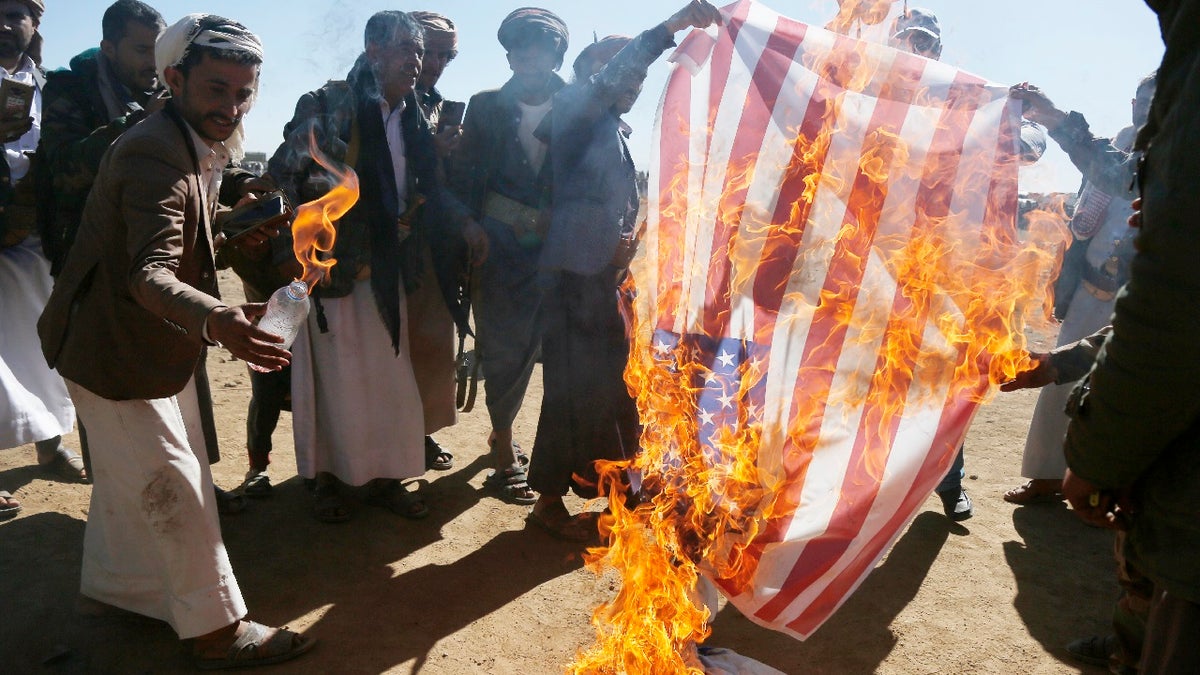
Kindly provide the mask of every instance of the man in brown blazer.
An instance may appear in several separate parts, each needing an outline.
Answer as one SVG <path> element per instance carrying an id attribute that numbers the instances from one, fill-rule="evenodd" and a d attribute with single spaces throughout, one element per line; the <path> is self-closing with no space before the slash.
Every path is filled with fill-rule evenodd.
<path id="1" fill-rule="evenodd" d="M 85 536 L 80 592 L 90 599 L 169 622 L 182 639 L 192 639 L 196 665 L 207 668 L 275 663 L 298 655 L 311 647 L 312 641 L 285 629 L 271 628 L 244 620 L 247 611 L 223 545 L 199 417 L 195 373 L 204 345 L 222 344 L 236 356 L 268 368 L 284 367 L 291 355 L 278 346 L 279 339 L 249 323 L 263 311 L 263 304 L 230 307 L 219 301 L 215 271 L 214 219 L 222 169 L 240 149 L 241 120 L 254 99 L 262 57 L 261 42 L 241 25 L 213 15 L 189 15 L 166 31 L 155 46 L 158 74 L 173 92 L 168 106 L 125 133 L 103 158 L 76 238 L 39 325 L 45 357 L 63 376 L 89 433 L 95 486 Z M 243 245 L 257 248 L 267 242 L 264 233 Z"/>

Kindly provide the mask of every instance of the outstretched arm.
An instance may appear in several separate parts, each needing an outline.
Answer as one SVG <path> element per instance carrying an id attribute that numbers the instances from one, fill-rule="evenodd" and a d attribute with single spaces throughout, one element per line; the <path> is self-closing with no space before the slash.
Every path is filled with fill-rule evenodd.
<path id="1" fill-rule="evenodd" d="M 1132 183 L 1136 162 L 1130 153 L 1113 146 L 1109 139 L 1099 138 L 1092 134 L 1085 118 L 1078 112 L 1065 112 L 1057 108 L 1044 92 L 1029 83 L 1021 83 L 1010 88 L 1010 97 L 1023 103 L 1023 117 L 1046 127 L 1051 136 L 1067 154 L 1086 179 L 1108 194 L 1133 198 Z"/>

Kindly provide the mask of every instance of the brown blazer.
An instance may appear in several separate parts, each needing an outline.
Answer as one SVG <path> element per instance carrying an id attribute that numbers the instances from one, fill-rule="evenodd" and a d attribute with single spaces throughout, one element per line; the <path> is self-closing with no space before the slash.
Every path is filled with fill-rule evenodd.
<path id="1" fill-rule="evenodd" d="M 105 154 L 85 208 L 78 234 L 38 325 L 44 356 L 60 374 L 104 398 L 119 400 L 164 398 L 179 393 L 196 370 L 203 351 L 202 328 L 210 311 L 223 305 L 218 297 L 211 223 L 214 215 L 202 199 L 199 170 L 189 150 L 193 139 L 184 134 L 168 111 L 154 114 L 122 135 Z"/>

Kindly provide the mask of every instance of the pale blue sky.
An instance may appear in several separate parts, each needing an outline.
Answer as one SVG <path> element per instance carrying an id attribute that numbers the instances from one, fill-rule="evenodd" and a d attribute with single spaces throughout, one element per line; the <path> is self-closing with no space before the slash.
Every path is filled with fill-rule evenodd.
<path id="1" fill-rule="evenodd" d="M 259 101 L 247 119 L 248 149 L 272 153 L 299 96 L 330 79 L 342 79 L 362 47 L 362 29 L 371 13 L 383 9 L 429 9 L 447 14 L 459 25 L 460 55 L 448 68 L 439 87 L 449 98 L 464 100 L 478 90 L 499 86 L 510 74 L 495 33 L 501 19 L 516 6 L 535 3 L 559 13 L 573 33 L 564 73 L 578 51 L 596 35 L 633 34 L 666 18 L 684 3 L 680 0 L 512 0 L 434 0 L 408 6 L 370 0 L 159 0 L 152 3 L 170 23 L 190 12 L 210 12 L 237 19 L 262 36 L 267 52 Z M 1110 135 L 1129 122 L 1129 104 L 1136 82 L 1160 62 L 1163 47 L 1154 14 L 1139 0 L 922 0 L 910 4 L 934 10 L 942 24 L 944 48 L 942 60 L 996 82 L 1013 83 L 1028 80 L 1045 90 L 1060 108 L 1082 111 L 1096 130 Z M 64 67 L 73 55 L 100 42 L 100 17 L 110 2 L 103 0 L 47 0 L 48 9 L 42 23 L 47 68 Z M 631 143 L 636 163 L 646 169 L 651 124 L 668 68 L 665 60 L 653 65 L 641 100 L 626 118 L 637 130 Z M 1039 165 L 1023 170 L 1021 189 L 1074 191 L 1080 178 L 1054 143 Z M 765 5 L 807 23 L 822 25 L 836 12 L 836 0 L 768 0 Z"/>

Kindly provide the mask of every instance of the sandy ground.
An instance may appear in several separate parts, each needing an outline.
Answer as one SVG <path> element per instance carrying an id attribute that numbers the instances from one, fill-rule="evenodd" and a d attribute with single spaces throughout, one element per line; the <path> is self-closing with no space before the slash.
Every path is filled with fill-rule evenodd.
<path id="1" fill-rule="evenodd" d="M 558 673 L 591 641 L 590 610 L 614 593 L 615 578 L 599 578 L 582 566 L 581 550 L 525 525 L 527 508 L 506 504 L 481 489 L 489 468 L 484 449 L 489 426 L 481 406 L 437 437 L 457 457 L 454 469 L 418 480 L 432 517 L 414 522 L 353 501 L 354 519 L 343 525 L 320 524 L 309 515 L 310 497 L 296 475 L 288 415 L 275 433 L 274 495 L 222 521 L 226 544 L 253 619 L 307 631 L 321 641 L 308 656 L 271 671 L 306 673 Z M 1073 638 L 1104 631 L 1115 595 L 1110 533 L 1085 527 L 1063 505 L 1016 508 L 1000 500 L 1002 491 L 1019 483 L 1020 456 L 1036 393 L 1005 394 L 980 410 L 967 442 L 967 487 L 975 502 L 975 517 L 959 525 L 948 522 L 934 496 L 876 570 L 834 618 L 805 643 L 758 627 L 727 606 L 716 615 L 709 644 L 727 647 L 789 673 L 1099 673 L 1072 663 L 1062 647 Z M 13 491 L 26 507 L 17 518 L 0 523 L 0 595 L 4 604 L 0 641 L 0 671 L 104 673 L 193 672 L 182 646 L 165 624 L 139 618 L 91 618 L 75 613 L 83 535 L 91 487 L 50 481 L 36 468 L 32 446 L 0 452 L 0 488 Z M 249 385 L 244 364 L 217 350 L 209 358 L 223 458 L 213 469 L 218 485 L 234 489 L 245 472 L 244 427 Z M 531 448 L 541 390 L 539 374 L 515 429 L 518 441 Z M 236 283 L 225 277 L 222 287 L 236 295 Z"/>

